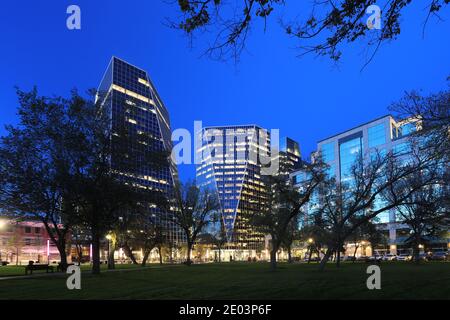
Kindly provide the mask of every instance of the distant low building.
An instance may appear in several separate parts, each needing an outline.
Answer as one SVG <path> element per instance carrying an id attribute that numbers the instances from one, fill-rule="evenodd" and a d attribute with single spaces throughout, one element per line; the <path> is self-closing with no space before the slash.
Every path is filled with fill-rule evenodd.
<path id="1" fill-rule="evenodd" d="M 5 261 L 11 264 L 28 264 L 28 261 L 32 260 L 38 263 L 47 263 L 60 260 L 60 256 L 58 250 L 51 240 L 43 223 L 38 221 L 16 221 L 9 219 L 0 218 L 0 261 Z"/>
<path id="2" fill-rule="evenodd" d="M 382 155 L 386 154 L 391 151 L 401 159 L 409 159 L 411 147 L 408 136 L 412 133 L 420 129 L 420 120 L 413 118 L 396 121 L 391 115 L 387 115 L 324 139 L 318 142 L 317 151 L 313 155 L 320 152 L 325 163 L 329 165 L 328 175 L 341 182 L 349 181 L 351 178 L 351 168 L 359 154 L 371 154 L 377 152 Z M 398 222 L 396 209 L 392 209 L 378 215 L 379 228 L 384 231 L 386 236 L 389 240 L 386 246 L 377 250 L 394 254 L 402 253 L 409 250 L 409 246 L 404 243 L 409 234 L 409 229 L 407 225 Z M 434 239 L 431 243 L 430 249 L 437 250 L 446 249 L 448 245 L 448 239 Z M 298 171 L 291 173 L 291 180 L 295 186 L 301 187 L 304 174 L 300 169 Z M 307 209 L 308 213 L 313 213 L 319 206 L 320 199 L 314 194 L 312 200 Z M 364 251 L 360 254 L 367 254 Z"/>

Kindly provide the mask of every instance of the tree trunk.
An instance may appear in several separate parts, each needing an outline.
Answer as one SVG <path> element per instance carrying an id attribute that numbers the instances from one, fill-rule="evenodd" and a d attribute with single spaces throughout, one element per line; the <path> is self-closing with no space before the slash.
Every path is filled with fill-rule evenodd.
<path id="1" fill-rule="evenodd" d="M 356 261 L 356 257 L 357 249 L 360 247 L 356 245 L 355 245 L 355 250 L 354 250 L 352 262 L 354 263 Z"/>
<path id="2" fill-rule="evenodd" d="M 60 255 L 60 261 L 61 269 L 64 273 L 67 269 L 67 258 L 66 247 L 66 243 L 65 239 L 58 239 L 57 243 L 56 241 L 56 246 Z"/>
<path id="3" fill-rule="evenodd" d="M 340 249 L 336 251 L 336 267 L 338 267 L 339 269 L 340 265 L 340 255 L 341 251 Z"/>
<path id="4" fill-rule="evenodd" d="M 144 267 L 146 266 L 146 263 L 151 251 L 151 248 L 149 251 L 148 249 L 144 251 L 144 253 L 141 265 Z"/>
<path id="5" fill-rule="evenodd" d="M 419 257 L 420 251 L 419 246 L 421 241 L 420 237 L 417 232 L 415 238 L 415 240 L 413 246 L 413 252 L 412 259 L 416 264 L 420 263 L 420 261 Z"/>
<path id="6" fill-rule="evenodd" d="M 219 246 L 218 260 L 219 264 L 221 261 L 221 249 Z"/>
<path id="7" fill-rule="evenodd" d="M 278 251 L 279 247 L 280 246 L 272 241 L 272 249 L 270 253 L 270 267 L 272 271 L 275 271 L 277 267 L 277 262 L 276 255 Z"/>
<path id="8" fill-rule="evenodd" d="M 277 266 L 276 255 L 277 250 L 276 249 L 272 249 L 270 253 L 270 267 L 272 271 L 276 270 Z"/>
<path id="9" fill-rule="evenodd" d="M 109 270 L 115 269 L 114 252 L 115 254 L 115 246 L 110 246 L 108 253 L 108 269 L 111 269 Z"/>
<path id="10" fill-rule="evenodd" d="M 328 248 L 324 256 L 320 262 L 319 266 L 319 270 L 322 271 L 323 271 L 326 265 L 334 250 L 333 248 Z"/>
<path id="11" fill-rule="evenodd" d="M 124 244 L 123 247 L 125 255 L 131 260 L 133 264 L 137 265 L 138 264 L 135 257 L 134 258 L 134 254 L 133 254 L 131 249 L 128 244 Z"/>
<path id="12" fill-rule="evenodd" d="M 190 266 L 192 264 L 191 257 L 191 252 L 193 244 L 189 241 L 187 243 L 187 254 L 186 265 Z"/>
<path id="13" fill-rule="evenodd" d="M 78 259 L 78 265 L 81 265 L 82 259 L 82 246 L 78 244 L 77 243 L 76 248 Z"/>
<path id="14" fill-rule="evenodd" d="M 420 262 L 419 259 L 419 249 L 417 245 L 415 244 L 414 243 L 413 248 L 412 260 L 414 263 L 418 263 Z"/>
<path id="15" fill-rule="evenodd" d="M 290 246 L 287 248 L 288 252 L 288 263 L 292 263 L 293 261 L 292 262 L 292 257 L 291 246 Z"/>
<path id="16" fill-rule="evenodd" d="M 310 263 L 313 249 L 312 245 L 310 245 L 310 247 L 308 259 L 308 263 Z"/>
<path id="17" fill-rule="evenodd" d="M 341 243 L 341 239 L 340 235 L 342 235 L 338 233 L 337 242 L 337 246 L 335 250 L 336 258 L 336 267 L 339 268 L 340 266 L 340 255 L 342 246 Z"/>
<path id="18" fill-rule="evenodd" d="M 161 266 L 163 264 L 162 253 L 162 248 L 160 245 L 158 248 L 159 258 L 159 262 Z"/>
<path id="19" fill-rule="evenodd" d="M 95 274 L 100 274 L 100 237 L 95 229 L 92 232 L 92 273 Z"/>

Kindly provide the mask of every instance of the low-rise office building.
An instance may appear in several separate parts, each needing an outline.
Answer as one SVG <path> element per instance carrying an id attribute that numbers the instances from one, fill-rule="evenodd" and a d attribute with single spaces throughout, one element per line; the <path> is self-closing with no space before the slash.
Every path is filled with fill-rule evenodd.
<path id="1" fill-rule="evenodd" d="M 384 155 L 391 152 L 407 159 L 410 148 L 410 141 L 407 136 L 420 129 L 420 121 L 414 118 L 396 121 L 390 114 L 379 118 L 319 141 L 317 147 L 317 152 L 313 156 L 320 153 L 324 162 L 329 166 L 328 175 L 333 177 L 339 182 L 344 182 L 351 179 L 351 168 L 357 157 L 374 152 Z M 380 229 L 384 231 L 388 242 L 386 246 L 378 248 L 371 248 L 363 243 L 359 244 L 358 255 L 371 255 L 372 249 L 381 253 L 386 252 L 399 254 L 410 250 L 404 242 L 409 234 L 409 227 L 399 222 L 395 208 L 378 215 L 377 220 Z M 448 245 L 448 239 L 435 239 L 430 242 L 430 249 L 446 249 Z M 300 188 L 303 174 L 301 171 L 295 171 L 291 175 L 292 183 Z M 307 210 L 310 214 L 319 207 L 320 198 L 316 196 L 308 206 Z M 354 248 L 355 244 L 348 243 L 348 248 Z"/>
<path id="2" fill-rule="evenodd" d="M 30 261 L 34 261 L 38 263 L 51 263 L 56 261 L 60 261 L 60 256 L 58 250 L 51 240 L 43 223 L 38 221 L 17 221 L 5 218 L 0 218 L 0 261 L 10 264 L 16 264 L 21 265 L 26 264 Z"/>

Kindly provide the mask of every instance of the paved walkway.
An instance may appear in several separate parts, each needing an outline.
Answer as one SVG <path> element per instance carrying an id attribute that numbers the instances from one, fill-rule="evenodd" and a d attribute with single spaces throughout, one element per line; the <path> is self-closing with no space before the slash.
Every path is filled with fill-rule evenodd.
<path id="1" fill-rule="evenodd" d="M 37 273 L 30 275 L 16 276 L 12 276 L 0 277 L 0 281 L 9 280 L 30 279 L 50 277 L 67 277 L 68 274 L 64 272 L 50 272 L 48 273 Z M 179 266 L 183 264 L 165 264 L 163 265 L 158 265 L 142 267 L 130 268 L 122 268 L 101 270 L 101 273 L 108 272 L 118 272 L 137 271 L 149 269 L 154 269 L 158 268 L 174 266 Z M 91 274 L 91 270 L 82 270 L 82 274 Z"/>

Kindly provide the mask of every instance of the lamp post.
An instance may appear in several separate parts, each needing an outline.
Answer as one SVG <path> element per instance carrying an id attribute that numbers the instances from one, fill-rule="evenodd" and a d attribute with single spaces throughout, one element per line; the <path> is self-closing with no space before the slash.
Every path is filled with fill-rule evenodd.
<path id="1" fill-rule="evenodd" d="M 50 239 L 48 239 L 47 242 L 47 263 L 50 264 Z"/>
<path id="2" fill-rule="evenodd" d="M 419 244 L 418 247 L 418 249 L 419 253 L 424 250 L 424 245 L 423 244 Z"/>
<path id="3" fill-rule="evenodd" d="M 7 223 L 3 220 L 0 220 L 0 232 L 6 224 Z M 2 260 L 2 249 L 0 246 L 0 264 Z"/>
<path id="4" fill-rule="evenodd" d="M 111 241 L 112 237 L 109 233 L 107 236 L 106 234 L 106 238 L 108 241 L 107 258 L 107 260 L 108 268 L 112 267 L 111 264 L 110 254 L 111 248 Z"/>
<path id="5" fill-rule="evenodd" d="M 306 241 L 308 242 L 309 254 L 308 259 L 308 263 L 310 263 L 311 259 L 313 243 L 314 243 L 314 239 L 312 238 L 310 238 Z"/>

